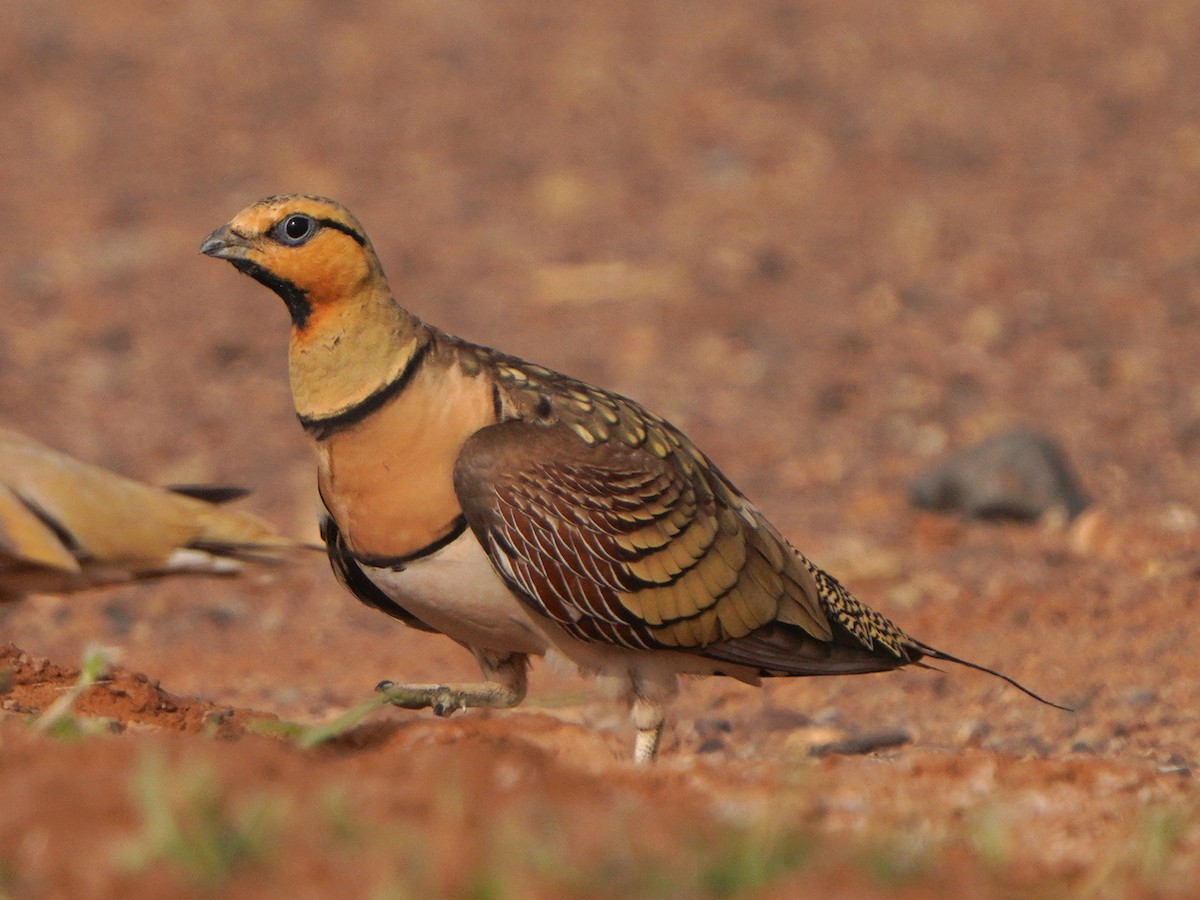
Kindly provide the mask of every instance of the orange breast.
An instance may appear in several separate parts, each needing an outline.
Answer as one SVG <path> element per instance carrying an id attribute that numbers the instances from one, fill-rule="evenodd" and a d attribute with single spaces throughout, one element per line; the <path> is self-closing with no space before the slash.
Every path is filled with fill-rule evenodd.
<path id="1" fill-rule="evenodd" d="M 490 381 L 484 376 L 467 377 L 459 368 L 426 364 L 403 392 L 388 405 L 357 424 L 318 443 L 319 481 L 323 497 L 353 551 L 360 556 L 400 556 L 415 552 L 443 536 L 461 512 L 453 487 L 453 467 L 462 445 L 472 433 L 495 420 Z"/>

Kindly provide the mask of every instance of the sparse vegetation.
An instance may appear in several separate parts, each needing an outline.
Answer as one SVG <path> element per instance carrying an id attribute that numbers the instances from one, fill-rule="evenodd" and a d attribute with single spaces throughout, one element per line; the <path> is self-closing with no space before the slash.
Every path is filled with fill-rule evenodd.
<path id="1" fill-rule="evenodd" d="M 10 900 L 17 887 L 17 876 L 16 869 L 8 859 L 4 857 L 0 857 L 0 900 Z"/>
<path id="2" fill-rule="evenodd" d="M 302 749 L 309 749 L 334 739 L 360 724 L 374 712 L 389 703 L 391 695 L 387 692 L 377 692 L 349 708 L 328 722 L 312 725 L 272 719 L 256 719 L 248 725 L 256 733 L 278 736 L 290 741 Z"/>
<path id="3" fill-rule="evenodd" d="M 1195 815 L 1172 806 L 1152 805 L 1144 809 L 1124 842 L 1115 846 L 1083 880 L 1078 893 L 1082 897 L 1103 896 L 1112 891 L 1113 885 L 1138 884 L 1157 892 L 1185 886 L 1177 882 L 1182 877 L 1191 877 L 1191 871 L 1173 870 L 1172 865 L 1189 829 L 1196 825 Z"/>
<path id="4" fill-rule="evenodd" d="M 910 835 L 889 835 L 889 840 L 868 842 L 867 846 L 859 849 L 854 855 L 859 867 L 866 871 L 874 882 L 883 887 L 894 887 L 914 882 L 936 867 L 936 849 Z"/>
<path id="5" fill-rule="evenodd" d="M 240 868 L 262 861 L 273 847 L 284 812 L 280 799 L 261 794 L 235 805 L 207 764 L 193 761 L 170 767 L 160 754 L 144 754 L 133 776 L 132 793 L 141 821 L 141 831 L 118 849 L 118 861 L 125 869 L 140 870 L 160 861 L 170 864 L 196 886 L 213 887 L 226 881 Z"/>
<path id="6" fill-rule="evenodd" d="M 477 862 L 463 885 L 462 895 L 485 900 L 543 895 L 560 896 L 665 898 L 682 897 L 721 899 L 742 896 L 811 865 L 819 842 L 812 834 L 784 823 L 774 816 L 743 825 L 698 823 L 694 830 L 686 826 L 665 844 L 649 839 L 638 825 L 639 814 L 634 809 L 614 810 L 584 822 L 565 819 L 562 810 L 537 800 L 508 811 L 475 855 Z M 450 885 L 440 884 L 435 891 L 444 892 Z M 419 883 L 408 886 L 420 894 Z M 602 836 L 585 833 L 600 829 Z M 429 872 L 422 877 L 427 886 Z"/>
<path id="7" fill-rule="evenodd" d="M 699 886 L 707 896 L 721 898 L 734 897 L 746 891 L 766 885 L 784 873 L 803 867 L 811 860 L 816 843 L 812 836 L 774 823 L 763 823 L 754 827 L 723 830 L 704 855 L 700 868 Z"/>
<path id="8" fill-rule="evenodd" d="M 997 805 L 989 803 L 974 811 L 968 821 L 968 841 L 972 849 L 979 859 L 993 869 L 1002 869 L 1010 863 L 1013 853 L 1011 824 Z"/>
<path id="9" fill-rule="evenodd" d="M 114 652 L 104 647 L 92 646 L 86 649 L 80 667 L 80 672 L 75 682 L 34 719 L 35 729 L 63 739 L 74 739 L 106 732 L 109 727 L 107 720 L 79 716 L 74 713 L 74 704 L 87 689 L 105 676 L 113 662 Z"/>
<path id="10" fill-rule="evenodd" d="M 1160 806 L 1155 806 L 1146 809 L 1131 840 L 1130 857 L 1134 870 L 1145 879 L 1152 883 L 1167 876 L 1171 860 L 1185 836 L 1189 825 L 1188 816 L 1178 809 Z"/>

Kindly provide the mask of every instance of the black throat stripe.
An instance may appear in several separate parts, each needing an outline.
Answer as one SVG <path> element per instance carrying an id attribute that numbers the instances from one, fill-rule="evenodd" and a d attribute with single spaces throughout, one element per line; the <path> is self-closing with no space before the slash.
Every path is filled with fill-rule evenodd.
<path id="1" fill-rule="evenodd" d="M 239 271 L 251 277 L 277 294 L 285 302 L 294 324 L 299 329 L 304 329 L 313 310 L 306 292 L 293 282 L 277 275 L 266 268 L 250 260 L 235 258 L 229 261 Z"/>
<path id="2" fill-rule="evenodd" d="M 377 389 L 360 401 L 337 413 L 322 417 L 310 417 L 298 415 L 300 423 L 307 433 L 315 440 L 322 440 L 357 423 L 380 408 L 405 389 L 421 366 L 429 351 L 433 341 L 427 341 L 416 350 L 403 369 L 392 381 Z"/>

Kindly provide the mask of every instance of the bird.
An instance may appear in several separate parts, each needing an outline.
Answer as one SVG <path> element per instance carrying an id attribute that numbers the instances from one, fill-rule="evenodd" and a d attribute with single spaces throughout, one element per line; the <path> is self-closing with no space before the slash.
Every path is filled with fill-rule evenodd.
<path id="1" fill-rule="evenodd" d="M 17 601 L 32 593 L 68 593 L 100 586 L 180 574 L 235 574 L 244 560 L 277 561 L 302 544 L 279 535 L 267 522 L 247 512 L 226 509 L 221 505 L 246 493 L 243 489 L 197 485 L 161 488 L 126 477 L 53 449 L 22 433 L 0 427 L 0 602 Z"/>
<path id="2" fill-rule="evenodd" d="M 481 666 L 482 683 L 379 684 L 395 705 L 447 715 L 468 707 L 512 708 L 524 700 L 531 656 L 565 660 L 583 674 L 613 679 L 623 688 L 635 729 L 633 760 L 654 760 L 680 675 L 726 675 L 754 685 L 769 677 L 869 673 L 937 660 L 963 664 L 1003 679 L 1038 700 L 1063 709 L 1000 672 L 953 656 L 910 636 L 795 549 L 708 457 L 675 426 L 633 400 L 508 354 L 453 336 L 421 320 L 395 298 L 367 232 L 346 207 L 325 197 L 293 194 L 267 197 L 242 210 L 204 239 L 199 252 L 230 264 L 281 297 L 291 317 L 288 373 L 296 414 L 315 451 L 325 547 L 338 580 L 361 601 L 417 629 L 443 634 L 466 648 Z"/>

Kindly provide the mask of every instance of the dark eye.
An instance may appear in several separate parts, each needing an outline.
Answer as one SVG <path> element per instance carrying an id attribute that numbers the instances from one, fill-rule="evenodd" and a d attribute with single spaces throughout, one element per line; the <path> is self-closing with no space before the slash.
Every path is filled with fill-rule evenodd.
<path id="1" fill-rule="evenodd" d="M 292 214 L 281 220 L 275 228 L 275 235 L 278 240 L 285 244 L 292 246 L 299 246 L 312 237 L 317 229 L 317 222 L 309 216 L 302 214 Z"/>

